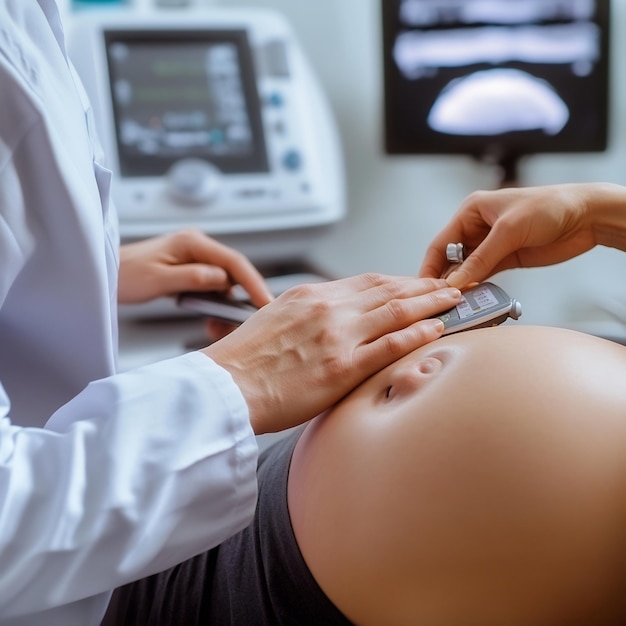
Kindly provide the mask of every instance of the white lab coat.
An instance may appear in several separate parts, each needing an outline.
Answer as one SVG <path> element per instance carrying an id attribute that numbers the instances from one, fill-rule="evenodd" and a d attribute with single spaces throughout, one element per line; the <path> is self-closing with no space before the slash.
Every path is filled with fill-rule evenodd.
<path id="1" fill-rule="evenodd" d="M 109 172 L 101 166 L 84 93 L 77 91 L 77 78 L 68 66 L 59 16 L 54 0 L 0 0 L 0 625 L 82 626 L 99 624 L 113 587 L 166 568 L 211 547 L 249 523 L 255 506 L 257 448 L 243 397 L 227 372 L 200 353 L 194 353 L 114 376 L 117 338 L 116 313 L 117 239 L 114 216 L 108 205 Z"/>

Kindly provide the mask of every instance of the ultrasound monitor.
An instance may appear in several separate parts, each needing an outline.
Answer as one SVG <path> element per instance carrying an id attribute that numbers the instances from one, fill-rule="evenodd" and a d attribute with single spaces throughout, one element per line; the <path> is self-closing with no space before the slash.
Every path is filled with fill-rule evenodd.
<path id="1" fill-rule="evenodd" d="M 541 153 L 596 152 L 606 150 L 608 128 L 609 0 L 382 0 L 383 24 L 385 148 L 388 154 L 464 154 L 497 164 L 502 168 L 504 184 L 517 182 L 516 166 L 520 157 Z"/>
<path id="2" fill-rule="evenodd" d="M 175 162 L 182 158 L 206 158 L 225 174 L 268 172 L 268 164 L 256 82 L 246 30 L 223 31 L 118 31 L 104 32 L 115 123 L 121 176 L 163 176 Z"/>

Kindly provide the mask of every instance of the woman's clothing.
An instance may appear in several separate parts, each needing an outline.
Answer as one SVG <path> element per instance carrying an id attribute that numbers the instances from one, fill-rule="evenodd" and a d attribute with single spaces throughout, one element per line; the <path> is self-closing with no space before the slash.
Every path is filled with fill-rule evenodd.
<path id="1" fill-rule="evenodd" d="M 198 352 L 116 375 L 118 239 L 114 209 L 109 202 L 109 175 L 94 135 L 93 117 L 80 83 L 67 58 L 58 10 L 54 0 L 0 0 L 0 625 L 89 626 L 99 624 L 112 588 L 161 570 L 212 547 L 249 523 L 256 500 L 257 449 L 244 399 L 228 373 Z"/>
<path id="2" fill-rule="evenodd" d="M 216 548 L 169 570 L 129 585 L 117 591 L 118 603 L 116 626 L 319 626 L 347 626 L 351 624 L 326 596 L 311 574 L 300 552 L 292 529 L 287 500 L 287 482 L 292 453 L 303 428 L 298 428 L 266 450 L 260 457 L 258 474 L 259 494 L 256 513 L 251 525 Z"/>

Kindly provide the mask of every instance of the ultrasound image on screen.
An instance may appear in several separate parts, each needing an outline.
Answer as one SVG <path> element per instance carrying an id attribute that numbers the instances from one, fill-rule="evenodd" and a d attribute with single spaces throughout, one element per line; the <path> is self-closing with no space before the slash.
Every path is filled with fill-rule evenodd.
<path id="1" fill-rule="evenodd" d="M 530 154 L 540 152 L 594 151 L 606 148 L 608 85 L 608 0 L 381 0 L 383 4 L 385 78 L 385 113 L 387 150 L 391 153 L 467 153 L 479 156 L 493 152 L 498 156 Z"/>
<path id="2" fill-rule="evenodd" d="M 204 158 L 225 173 L 262 172 L 268 169 L 252 60 L 244 31 L 199 31 L 194 33 L 148 32 L 108 32 L 106 36 L 109 71 L 121 174 L 126 177 L 163 175 L 173 163 L 183 158 Z"/>

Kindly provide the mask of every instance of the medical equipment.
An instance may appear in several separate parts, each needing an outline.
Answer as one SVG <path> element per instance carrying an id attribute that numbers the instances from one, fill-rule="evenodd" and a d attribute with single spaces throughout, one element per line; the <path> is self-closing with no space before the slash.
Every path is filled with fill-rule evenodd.
<path id="1" fill-rule="evenodd" d="M 443 321 L 445 327 L 443 335 L 447 335 L 462 331 L 499 325 L 510 318 L 517 320 L 522 314 L 521 305 L 517 300 L 510 298 L 503 289 L 489 282 L 485 282 L 464 291 L 461 301 L 454 307 L 448 311 L 436 317 Z"/>
<path id="2" fill-rule="evenodd" d="M 446 257 L 449 262 L 457 264 L 462 263 L 465 259 L 465 246 L 461 243 L 448 243 L 446 250 Z"/>
<path id="3" fill-rule="evenodd" d="M 446 257 L 449 264 L 448 268 L 444 272 L 440 277 L 446 279 L 465 259 L 465 246 L 461 243 L 448 243 L 446 249 Z"/>
<path id="4" fill-rule="evenodd" d="M 501 169 L 501 185 L 516 183 L 519 160 L 528 155 L 544 153 L 599 152 L 606 150 L 609 133 L 611 0 L 381 0 L 383 38 L 385 145 L 388 154 L 430 154 L 470 155 Z"/>
<path id="5" fill-rule="evenodd" d="M 444 335 L 452 334 L 461 331 L 499 325 L 510 317 L 516 320 L 522 315 L 521 305 L 516 299 L 510 298 L 503 289 L 489 282 L 485 282 L 474 286 L 464 291 L 461 301 L 453 308 L 440 315 L 436 316 L 444 322 Z M 443 273 L 442 278 L 446 278 L 463 263 L 466 257 L 466 250 L 463 243 L 448 243 L 446 247 L 446 257 L 450 265 L 447 270 Z"/>
<path id="6" fill-rule="evenodd" d="M 456 270 L 461 263 L 465 260 L 465 246 L 461 243 L 448 243 L 446 249 L 446 257 L 449 264 L 446 270 L 442 273 L 441 278 L 447 278 L 452 272 Z"/>
<path id="7" fill-rule="evenodd" d="M 113 196 L 118 209 L 122 239 L 133 240 L 193 225 L 250 256 L 257 264 L 280 259 L 299 258 L 326 229 L 345 215 L 344 172 L 338 135 L 328 103 L 287 21 L 273 10 L 209 8 L 150 12 L 126 10 L 83 11 L 70 18 L 70 53 L 87 90 L 114 177 Z"/>

